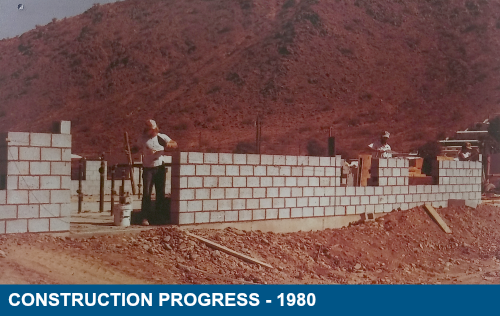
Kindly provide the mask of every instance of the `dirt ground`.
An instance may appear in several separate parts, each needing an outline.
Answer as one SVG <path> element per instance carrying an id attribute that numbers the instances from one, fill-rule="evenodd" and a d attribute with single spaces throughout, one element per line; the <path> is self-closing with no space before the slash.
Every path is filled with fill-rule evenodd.
<path id="1" fill-rule="evenodd" d="M 500 284 L 500 207 L 482 204 L 476 209 L 465 207 L 451 207 L 437 210 L 452 230 L 452 234 L 445 234 L 421 207 L 406 211 L 393 212 L 372 222 L 354 223 L 349 227 L 319 231 L 281 234 L 231 229 L 210 229 L 190 230 L 190 232 L 272 265 L 273 269 L 246 262 L 220 251 L 186 235 L 183 230 L 173 226 L 158 227 L 143 231 L 134 230 L 99 236 L 69 237 L 30 234 L 8 235 L 0 236 L 0 283 L 5 284 L 254 284 L 457 284 Z"/>

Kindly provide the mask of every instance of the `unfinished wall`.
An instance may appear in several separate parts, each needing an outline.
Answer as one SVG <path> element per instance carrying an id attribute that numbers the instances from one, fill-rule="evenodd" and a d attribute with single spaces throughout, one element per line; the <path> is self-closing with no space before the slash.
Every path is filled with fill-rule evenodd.
<path id="1" fill-rule="evenodd" d="M 295 156 L 227 154 L 182 152 L 173 157 L 172 174 L 172 218 L 176 224 L 190 224 L 255 221 L 341 216 L 369 212 L 380 213 L 389 212 L 395 209 L 408 209 L 427 202 L 436 207 L 447 206 L 448 199 L 480 200 L 481 162 L 443 161 L 439 163 L 439 185 L 408 185 L 408 160 L 394 158 L 377 160 L 379 182 L 379 186 L 357 187 L 340 186 L 340 169 L 343 163 L 342 158 Z"/>
<path id="2" fill-rule="evenodd" d="M 0 135 L 0 176 L 3 180 L 0 186 L 0 234 L 11 233 L 36 232 L 51 232 L 68 231 L 70 226 L 70 207 L 71 137 L 68 122 L 62 121 L 61 126 L 61 134 L 10 132 Z"/>

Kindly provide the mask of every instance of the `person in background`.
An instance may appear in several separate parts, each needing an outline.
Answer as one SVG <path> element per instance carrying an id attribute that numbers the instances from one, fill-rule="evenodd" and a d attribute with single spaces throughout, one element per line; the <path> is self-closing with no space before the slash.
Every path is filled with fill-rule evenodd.
<path id="1" fill-rule="evenodd" d="M 376 152 L 376 157 L 381 158 L 390 158 L 392 157 L 392 153 L 391 147 L 387 142 L 390 137 L 390 133 L 386 131 L 381 135 L 381 136 L 380 140 L 370 144 L 368 146 L 372 151 Z"/>
<path id="2" fill-rule="evenodd" d="M 143 156 L 143 194 L 141 210 L 142 225 L 147 226 L 153 217 L 153 213 L 151 209 L 151 198 L 153 185 L 155 187 L 156 197 L 155 209 L 158 216 L 165 204 L 165 191 L 166 171 L 165 167 L 166 157 L 163 152 L 167 148 L 177 148 L 177 143 L 168 136 L 159 132 L 159 128 L 154 120 L 150 119 L 147 121 L 142 135 L 135 145 L 131 149 L 131 153 L 141 153 Z"/>
<path id="3" fill-rule="evenodd" d="M 464 144 L 458 154 L 458 160 L 461 161 L 465 161 L 478 160 L 479 156 L 477 152 L 472 147 L 471 143 L 469 142 L 468 142 Z"/>

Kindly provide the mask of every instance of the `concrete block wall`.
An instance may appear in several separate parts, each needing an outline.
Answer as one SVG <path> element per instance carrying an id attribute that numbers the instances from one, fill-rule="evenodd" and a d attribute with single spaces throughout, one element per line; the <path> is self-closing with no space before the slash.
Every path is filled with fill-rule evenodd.
<path id="1" fill-rule="evenodd" d="M 0 175 L 6 180 L 0 190 L 0 234 L 32 232 L 56 232 L 69 231 L 70 223 L 70 197 L 71 175 L 71 134 L 56 134 L 13 132 L 8 132 L 0 136 Z"/>
<path id="2" fill-rule="evenodd" d="M 389 158 L 376 161 L 379 180 L 378 186 L 356 187 L 340 186 L 341 167 L 343 162 L 340 156 L 332 157 L 320 157 L 211 153 L 182 152 L 174 156 L 172 164 L 172 200 L 171 209 L 173 221 L 179 225 L 193 224 L 324 217 L 369 213 L 378 213 L 389 212 L 395 209 L 408 209 L 428 202 L 436 207 L 447 206 L 448 199 L 457 199 L 480 200 L 481 162 L 460 163 L 439 162 L 440 185 L 408 185 L 409 173 L 409 163 L 406 159 Z"/>

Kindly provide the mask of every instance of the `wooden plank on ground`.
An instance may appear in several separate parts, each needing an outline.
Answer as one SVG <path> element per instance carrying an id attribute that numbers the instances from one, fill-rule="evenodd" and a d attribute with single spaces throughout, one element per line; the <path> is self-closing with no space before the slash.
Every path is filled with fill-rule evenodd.
<path id="1" fill-rule="evenodd" d="M 223 246 L 212 241 L 196 235 L 186 231 L 184 231 L 187 235 L 191 237 L 199 240 L 204 242 L 208 245 L 216 249 L 241 259 L 245 261 L 258 264 L 272 269 L 273 267 L 270 265 L 259 260 L 255 259 L 251 257 L 237 252 L 224 246 Z"/>
<path id="2" fill-rule="evenodd" d="M 442 229 L 445 232 L 449 234 L 452 233 L 451 229 L 450 229 L 434 208 L 430 205 L 428 204 L 424 204 L 424 207 L 426 210 L 430 215 L 438 224 Z"/>

